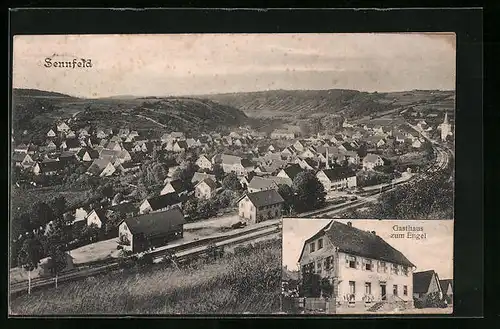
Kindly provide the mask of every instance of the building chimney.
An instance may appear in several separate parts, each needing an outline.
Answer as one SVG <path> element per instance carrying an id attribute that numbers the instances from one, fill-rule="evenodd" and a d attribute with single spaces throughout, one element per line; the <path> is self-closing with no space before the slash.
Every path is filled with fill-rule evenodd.
<path id="1" fill-rule="evenodd" d="M 347 225 L 350 227 L 352 227 L 352 222 L 348 221 L 350 222 L 347 222 Z"/>
<path id="2" fill-rule="evenodd" d="M 376 235 L 376 231 L 372 231 L 370 232 L 374 235 Z"/>

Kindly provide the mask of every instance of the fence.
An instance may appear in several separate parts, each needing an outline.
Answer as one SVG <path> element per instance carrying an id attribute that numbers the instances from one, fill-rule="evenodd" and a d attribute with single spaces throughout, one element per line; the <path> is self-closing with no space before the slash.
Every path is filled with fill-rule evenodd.
<path id="1" fill-rule="evenodd" d="M 293 314 L 297 314 L 303 311 L 306 313 L 317 313 L 336 314 L 336 303 L 335 299 L 326 300 L 322 298 L 310 298 L 298 297 L 282 296 L 282 308 L 284 312 Z"/>

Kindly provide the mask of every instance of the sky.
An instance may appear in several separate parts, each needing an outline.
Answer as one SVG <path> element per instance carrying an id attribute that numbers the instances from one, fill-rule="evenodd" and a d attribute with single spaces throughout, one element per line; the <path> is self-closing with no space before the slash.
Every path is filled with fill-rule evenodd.
<path id="1" fill-rule="evenodd" d="M 423 271 L 432 269 L 436 271 L 441 279 L 453 279 L 453 220 L 424 220 L 420 221 L 408 220 L 351 220 L 353 227 L 365 230 L 373 231 L 388 243 L 408 258 L 417 267 L 416 271 Z M 331 220 L 327 219 L 285 219 L 283 222 L 283 265 L 285 265 L 290 269 L 296 270 L 299 257 L 305 240 L 315 234 L 323 227 L 327 225 Z M 395 225 L 404 226 L 408 225 L 415 226 L 423 226 L 423 233 L 427 233 L 427 239 L 418 240 L 408 239 L 400 239 L 390 238 L 391 233 L 397 233 L 391 228 Z M 349 220 L 334 219 L 346 224 Z"/>
<path id="2" fill-rule="evenodd" d="M 123 95 L 146 96 L 190 95 L 257 91 L 281 89 L 291 90 L 302 89 L 352 89 L 371 92 L 400 91 L 418 89 L 455 90 L 455 35 L 451 33 L 409 33 L 375 34 L 365 33 L 361 34 L 199 34 L 125 35 L 33 35 L 15 36 L 13 44 L 13 88 L 31 88 L 65 93 L 74 96 L 91 98 Z M 44 63 L 48 56 L 54 61 L 78 59 L 91 59 L 92 68 L 45 68 Z"/>

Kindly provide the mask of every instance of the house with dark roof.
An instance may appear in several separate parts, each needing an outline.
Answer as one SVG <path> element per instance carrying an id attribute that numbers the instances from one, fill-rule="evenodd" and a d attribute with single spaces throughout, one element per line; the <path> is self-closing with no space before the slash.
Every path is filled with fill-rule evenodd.
<path id="1" fill-rule="evenodd" d="M 182 140 L 180 141 L 178 141 L 173 144 L 172 151 L 177 152 L 182 152 L 188 149 L 188 145 L 186 141 Z"/>
<path id="2" fill-rule="evenodd" d="M 103 225 L 105 225 L 108 220 L 107 216 L 106 215 L 106 210 L 103 208 L 97 208 L 99 209 L 94 209 L 88 214 L 86 218 L 87 224 L 89 226 L 93 224 L 94 224 L 99 228 L 103 227 Z"/>
<path id="3" fill-rule="evenodd" d="M 93 149 L 83 148 L 76 154 L 77 159 L 81 161 L 88 162 L 90 162 L 98 158 L 99 158 L 99 152 Z"/>
<path id="4" fill-rule="evenodd" d="M 196 165 L 201 169 L 213 170 L 212 169 L 212 163 L 209 158 L 205 155 L 200 155 L 196 161 Z"/>
<path id="5" fill-rule="evenodd" d="M 238 201 L 239 213 L 239 217 L 251 223 L 257 223 L 266 220 L 281 217 L 284 200 L 278 192 L 274 189 L 270 189 L 252 193 L 248 193 L 240 198 Z"/>
<path id="6" fill-rule="evenodd" d="M 327 279 L 333 286 L 333 292 L 340 308 L 361 305 L 365 307 L 366 303 L 395 303 L 403 302 L 411 306 L 413 301 L 413 273 L 415 265 L 400 252 L 385 241 L 373 231 L 362 230 L 354 227 L 350 221 L 346 224 L 335 221 L 331 221 L 316 233 L 305 240 L 298 261 L 300 265 L 300 276 L 303 280 L 308 274 L 317 274 L 322 278 Z"/>
<path id="7" fill-rule="evenodd" d="M 364 170 L 373 170 L 375 167 L 384 165 L 384 161 L 383 160 L 379 155 L 375 154 L 367 154 L 363 159 L 362 165 Z"/>
<path id="8" fill-rule="evenodd" d="M 160 194 L 161 195 L 174 192 L 180 196 L 180 195 L 184 195 L 188 193 L 188 186 L 185 184 L 179 179 L 175 180 L 173 180 L 167 183 L 161 191 Z"/>
<path id="9" fill-rule="evenodd" d="M 219 154 L 212 157 L 212 164 L 221 164 L 222 168 L 225 173 L 229 173 L 233 172 L 240 176 L 245 175 L 249 172 L 253 170 L 253 165 L 248 159 L 244 159 L 238 156 L 231 155 L 227 154 Z"/>
<path id="10" fill-rule="evenodd" d="M 277 175 L 279 177 L 288 178 L 293 181 L 296 176 L 301 172 L 304 170 L 297 164 L 292 164 L 281 170 Z"/>
<path id="11" fill-rule="evenodd" d="M 173 192 L 169 192 L 171 193 L 166 193 L 161 195 L 146 199 L 139 207 L 139 214 L 143 214 L 145 213 L 162 211 L 170 209 L 174 207 L 181 207 L 182 201 L 177 193 Z"/>
<path id="12" fill-rule="evenodd" d="M 72 152 L 79 152 L 82 147 L 80 140 L 79 140 L 76 138 L 69 138 L 62 142 L 61 146 L 60 144 L 60 149 Z"/>
<path id="13" fill-rule="evenodd" d="M 59 161 L 51 160 L 53 161 L 44 161 L 39 164 L 39 173 L 50 176 L 55 175 L 62 171 L 64 167 L 63 165 L 64 164 Z"/>
<path id="14" fill-rule="evenodd" d="M 439 280 L 439 281 L 444 298 L 446 298 L 446 301 L 449 303 L 447 304 L 452 304 L 453 302 L 453 280 L 451 279 L 441 279 L 443 280 Z"/>
<path id="15" fill-rule="evenodd" d="M 205 178 L 197 183 L 194 188 L 196 198 L 201 199 L 209 199 L 215 194 L 217 187 L 217 185 L 215 181 L 210 178 Z"/>
<path id="16" fill-rule="evenodd" d="M 30 155 L 26 154 L 28 153 L 20 152 L 14 152 L 12 156 L 12 162 L 17 166 L 22 167 L 31 166 L 34 162 Z"/>
<path id="17" fill-rule="evenodd" d="M 149 250 L 158 247 L 165 246 L 170 242 L 183 238 L 183 226 L 185 222 L 184 216 L 180 208 L 174 207 L 172 209 L 160 212 L 156 212 L 127 218 L 120 223 L 118 228 L 119 234 L 119 239 L 125 250 L 131 251 L 137 253 Z"/>
<path id="18" fill-rule="evenodd" d="M 437 273 L 433 270 L 426 270 L 428 271 L 415 272 L 413 275 L 413 297 L 422 300 L 424 300 L 429 297 L 432 292 L 438 295 L 440 300 L 443 296 L 443 293 L 441 289 L 440 281 Z"/>
<path id="19" fill-rule="evenodd" d="M 247 187 L 248 192 L 251 193 L 256 192 L 273 189 L 277 190 L 278 189 L 278 185 L 273 179 L 260 177 L 258 176 L 254 176 L 250 181 Z"/>
<path id="20" fill-rule="evenodd" d="M 357 185 L 357 177 L 355 172 L 348 168 L 344 167 L 338 167 L 331 169 L 324 169 L 318 172 L 316 176 L 323 186 L 326 191 L 336 190 L 346 188 L 355 188 Z"/>
<path id="21" fill-rule="evenodd" d="M 298 163 L 297 164 L 304 170 L 315 170 L 319 168 L 321 164 L 319 161 L 311 158 L 307 158 L 303 159 L 298 159 Z"/>
<path id="22" fill-rule="evenodd" d="M 107 176 L 111 176 L 116 170 L 116 169 L 113 164 L 113 163 L 108 160 L 104 159 L 96 159 L 92 163 L 87 170 L 87 173 L 94 176 L 104 177 Z"/>
<path id="23" fill-rule="evenodd" d="M 192 185 L 193 184 L 196 184 L 204 179 L 209 178 L 213 180 L 214 181 L 216 181 L 216 178 L 214 174 L 210 174 L 206 173 L 195 172 L 191 180 Z"/>
<path id="24" fill-rule="evenodd" d="M 59 159 L 63 165 L 67 165 L 68 164 L 77 162 L 76 153 L 74 152 L 67 151 L 63 151 L 59 157 Z"/>

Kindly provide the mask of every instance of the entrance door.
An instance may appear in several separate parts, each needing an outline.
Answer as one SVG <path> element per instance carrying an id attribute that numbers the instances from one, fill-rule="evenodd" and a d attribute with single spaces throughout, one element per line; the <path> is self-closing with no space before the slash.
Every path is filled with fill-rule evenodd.
<path id="1" fill-rule="evenodd" d="M 385 284 L 381 284 L 380 286 L 381 290 L 381 300 L 385 301 L 386 300 L 387 300 L 386 290 L 386 286 Z"/>

